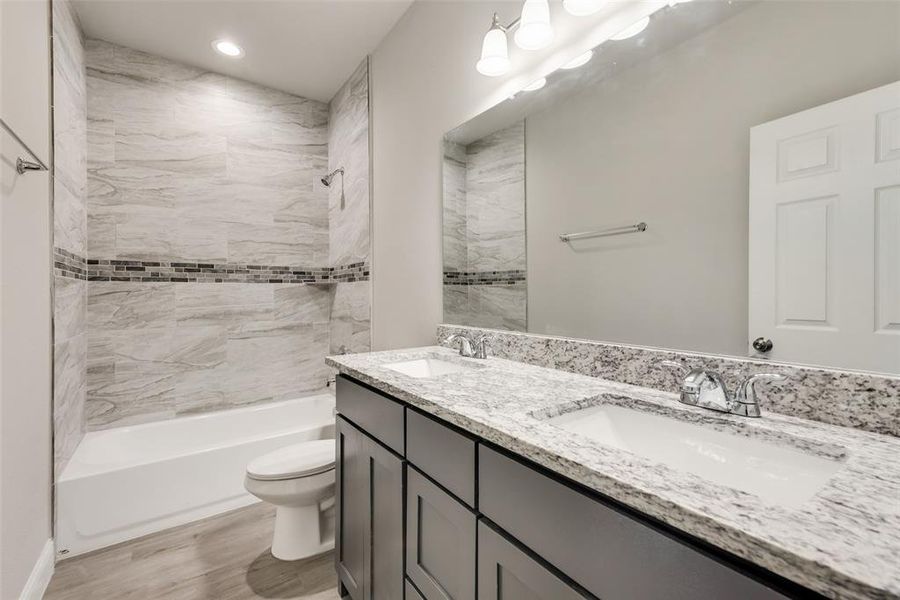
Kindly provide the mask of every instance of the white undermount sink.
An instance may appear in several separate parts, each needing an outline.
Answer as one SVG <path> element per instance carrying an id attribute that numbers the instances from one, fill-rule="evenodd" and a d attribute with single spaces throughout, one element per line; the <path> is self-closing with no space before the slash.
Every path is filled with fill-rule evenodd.
<path id="1" fill-rule="evenodd" d="M 790 508 L 799 506 L 812 497 L 843 465 L 841 461 L 763 439 L 718 430 L 711 427 L 644 411 L 612 404 L 592 406 L 550 418 L 549 422 L 567 431 L 585 436 L 602 444 L 623 450 L 677 470 L 689 472 L 713 483 L 750 493 L 770 502 Z"/>
<path id="2" fill-rule="evenodd" d="M 429 357 L 389 364 L 385 365 L 386 368 L 393 370 L 413 378 L 425 378 L 448 374 L 470 369 L 475 367 L 462 363 L 452 362 L 438 358 Z"/>

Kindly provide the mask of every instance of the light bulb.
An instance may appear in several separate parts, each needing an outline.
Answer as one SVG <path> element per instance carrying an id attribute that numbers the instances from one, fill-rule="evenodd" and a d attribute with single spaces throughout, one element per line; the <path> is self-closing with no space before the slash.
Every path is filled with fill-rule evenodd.
<path id="1" fill-rule="evenodd" d="M 550 21 L 549 0 L 525 0 L 522 11 L 519 26 L 515 34 L 515 42 L 521 48 L 527 50 L 537 50 L 545 47 L 552 42 L 554 34 Z"/>
<path id="2" fill-rule="evenodd" d="M 562 69 L 574 69 L 584 65 L 585 64 L 590 61 L 593 55 L 593 50 L 588 50 L 588 51 L 580 55 L 568 62 L 561 66 Z"/>
<path id="3" fill-rule="evenodd" d="M 575 16 L 585 16 L 593 14 L 599 10 L 607 0 L 563 0 L 563 6 L 568 13 Z M 669 0 L 673 2 L 678 0 Z"/>
<path id="4" fill-rule="evenodd" d="M 510 62 L 508 56 L 507 38 L 505 32 L 498 27 L 492 27 L 484 36 L 481 58 L 476 64 L 476 68 L 478 72 L 484 75 L 492 77 L 499 76 L 507 73 L 510 67 Z"/>
<path id="5" fill-rule="evenodd" d="M 212 42 L 212 47 L 219 53 L 232 58 L 238 58 L 244 55 L 243 49 L 235 43 L 228 40 L 220 39 Z"/>
<path id="6" fill-rule="evenodd" d="M 647 16 L 627 27 L 618 33 L 610 37 L 610 39 L 618 41 L 627 39 L 637 35 L 643 31 L 648 25 L 651 17 Z"/>
<path id="7" fill-rule="evenodd" d="M 546 83 L 546 78 L 541 78 L 534 81 L 526 86 L 522 88 L 522 91 L 535 91 L 540 89 L 544 87 Z"/>

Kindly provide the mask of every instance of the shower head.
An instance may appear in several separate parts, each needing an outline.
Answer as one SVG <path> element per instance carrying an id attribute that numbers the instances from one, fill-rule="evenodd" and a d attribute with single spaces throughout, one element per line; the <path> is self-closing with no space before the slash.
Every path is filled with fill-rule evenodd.
<path id="1" fill-rule="evenodd" d="M 339 173 L 342 177 L 344 173 L 343 167 L 339 167 L 341 168 L 336 169 L 327 175 L 321 178 L 322 184 L 326 187 L 330 187 L 332 183 L 335 176 Z"/>

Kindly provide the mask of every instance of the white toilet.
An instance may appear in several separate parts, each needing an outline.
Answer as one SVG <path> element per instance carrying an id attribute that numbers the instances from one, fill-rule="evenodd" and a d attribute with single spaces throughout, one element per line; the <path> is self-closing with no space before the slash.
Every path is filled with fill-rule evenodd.
<path id="1" fill-rule="evenodd" d="M 245 490 L 264 501 L 277 506 L 273 540 L 271 551 L 276 558 L 283 560 L 296 560 L 316 555 L 334 548 L 334 524 L 335 440 L 329 439 L 305 442 L 285 447 L 257 458 L 248 464 L 245 480 Z"/>

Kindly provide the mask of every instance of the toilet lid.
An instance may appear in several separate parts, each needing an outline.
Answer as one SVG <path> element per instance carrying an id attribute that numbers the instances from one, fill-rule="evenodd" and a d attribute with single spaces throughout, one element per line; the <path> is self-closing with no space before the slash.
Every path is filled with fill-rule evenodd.
<path id="1" fill-rule="evenodd" d="M 335 439 L 310 441 L 288 446 L 264 455 L 250 462 L 247 467 L 247 473 L 250 478 L 258 480 L 278 480 L 298 478 L 325 472 L 334 468 L 335 460 Z"/>

